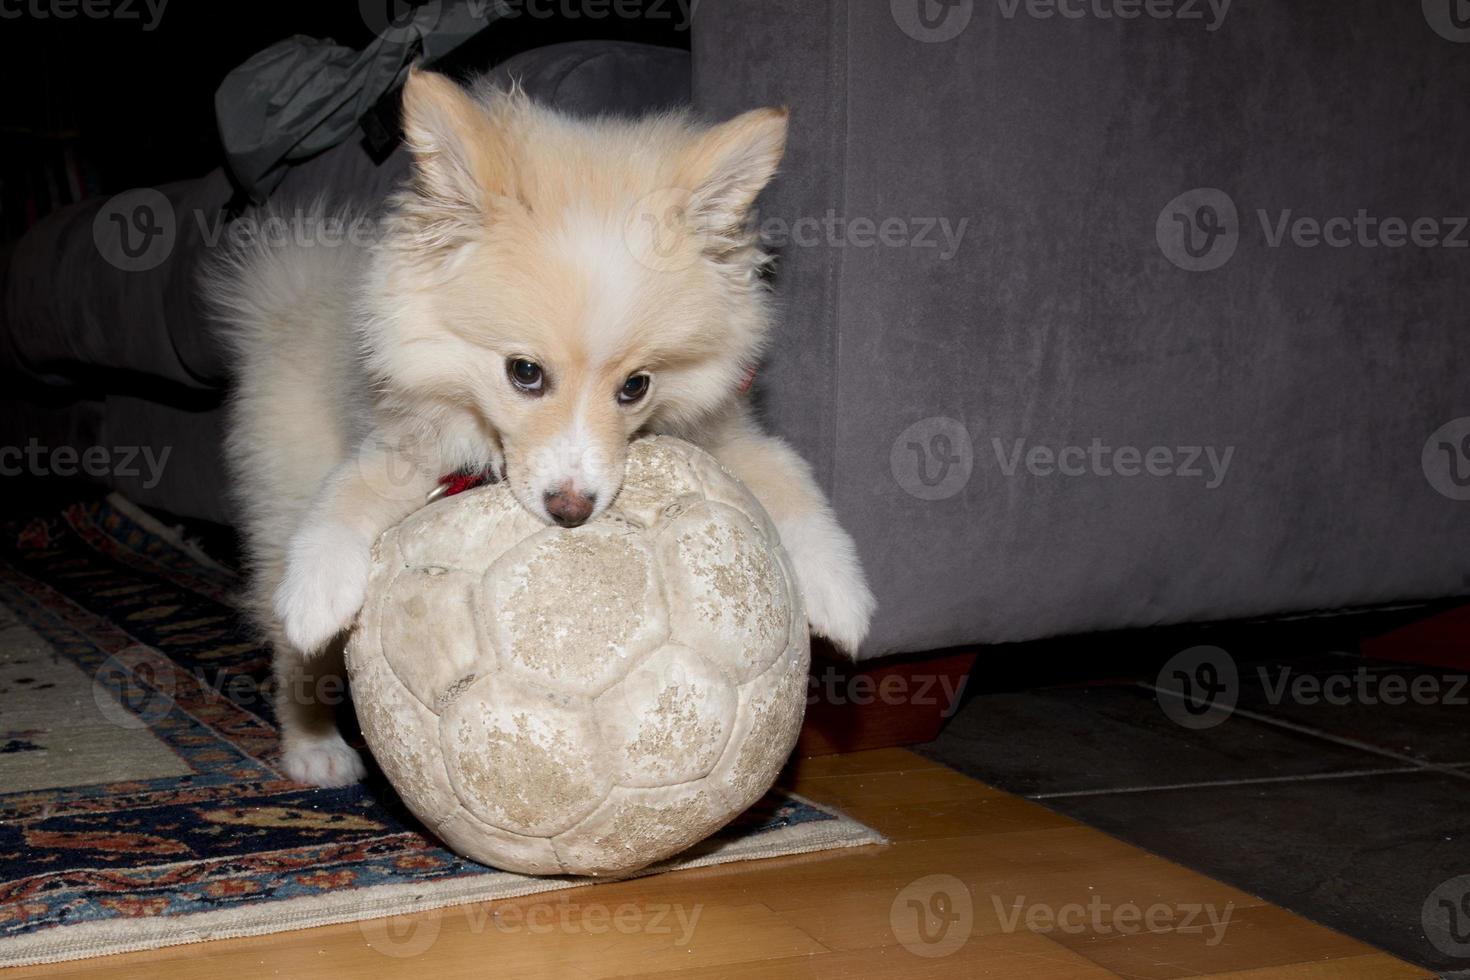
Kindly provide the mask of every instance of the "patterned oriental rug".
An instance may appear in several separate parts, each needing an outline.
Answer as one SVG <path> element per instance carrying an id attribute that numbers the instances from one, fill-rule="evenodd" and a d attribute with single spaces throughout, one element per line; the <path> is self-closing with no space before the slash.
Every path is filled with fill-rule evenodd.
<path id="1" fill-rule="evenodd" d="M 31 964 L 357 920 L 586 885 L 588 880 L 533 878 L 476 865 L 442 848 L 418 826 L 379 774 L 360 786 L 326 791 L 290 782 L 277 768 L 277 738 L 267 689 L 269 654 L 242 626 L 230 601 L 237 577 L 116 496 L 70 506 L 59 514 L 0 524 L 0 966 Z M 793 794 L 776 791 L 701 846 L 651 870 L 660 871 L 882 842 L 873 830 Z"/>

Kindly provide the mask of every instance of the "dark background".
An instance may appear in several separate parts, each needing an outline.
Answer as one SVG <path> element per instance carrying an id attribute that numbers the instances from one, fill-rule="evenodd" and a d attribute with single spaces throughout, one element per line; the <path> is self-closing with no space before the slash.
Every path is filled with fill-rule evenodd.
<path id="1" fill-rule="evenodd" d="M 80 0 L 7 0 L 0 4 L 0 73 L 5 97 L 0 98 L 0 244 L 9 245 L 45 213 L 85 197 L 198 176 L 223 163 L 214 123 L 213 94 L 225 75 L 256 52 L 292 35 L 303 34 L 361 49 L 373 39 L 357 2 L 169 0 L 152 30 L 144 30 L 150 16 L 142 0 L 109 0 L 112 10 L 124 4 L 133 17 L 87 17 L 80 12 Z M 470 67 L 487 67 L 516 52 L 543 44 L 587 38 L 621 39 L 688 48 L 688 32 L 677 30 L 678 18 L 566 17 L 562 12 L 575 6 L 549 0 L 533 8 L 537 14 L 501 21 L 458 50 L 443 69 L 457 75 Z M 78 3 L 77 15 L 63 20 L 51 12 Z"/>

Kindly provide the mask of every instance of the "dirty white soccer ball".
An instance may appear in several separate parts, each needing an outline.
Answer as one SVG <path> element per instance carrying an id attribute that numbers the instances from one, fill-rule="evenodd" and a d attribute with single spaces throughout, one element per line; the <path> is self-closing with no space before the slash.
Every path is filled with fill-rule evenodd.
<path id="1" fill-rule="evenodd" d="M 681 440 L 654 436 L 630 446 L 625 485 L 607 514 L 577 529 L 550 528 L 527 514 L 505 485 L 487 486 L 430 504 L 384 534 L 376 545 L 368 598 L 346 651 L 355 704 L 366 740 L 379 764 L 411 810 L 454 851 L 498 868 L 532 874 L 610 875 L 630 872 L 680 852 L 716 831 L 766 792 L 795 744 L 804 710 L 810 652 L 806 619 L 788 559 L 767 514 L 749 492 L 704 452 Z"/>

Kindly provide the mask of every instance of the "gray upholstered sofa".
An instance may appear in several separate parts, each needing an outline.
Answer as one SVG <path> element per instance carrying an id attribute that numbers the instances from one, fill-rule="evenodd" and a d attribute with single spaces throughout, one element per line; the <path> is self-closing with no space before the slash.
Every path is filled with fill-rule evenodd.
<path id="1" fill-rule="evenodd" d="M 1084 17 L 1031 17 L 1028 3 L 721 0 L 700 7 L 693 36 L 694 103 L 714 115 L 774 101 L 792 106 L 792 140 L 785 175 L 766 197 L 763 215 L 783 235 L 803 216 L 838 216 L 837 229 L 787 245 L 777 277 L 787 320 L 761 380 L 770 417 L 816 464 L 873 575 L 881 605 L 870 653 L 1017 640 L 1088 630 L 1318 610 L 1470 592 L 1470 502 L 1439 492 L 1421 457 L 1448 465 L 1437 429 L 1470 414 L 1470 233 L 1466 168 L 1470 163 L 1470 45 L 1441 37 L 1416 3 L 1314 0 L 1233 6 L 1213 31 L 1210 4 L 1191 5 L 1204 19 L 1098 18 L 1112 4 L 1056 4 Z M 1304 244 L 1274 239 L 1281 219 L 1356 217 L 1360 209 L 1375 218 L 1430 219 L 1450 247 L 1388 246 Z M 1212 198 L 1173 200 L 1193 188 L 1219 188 L 1234 202 L 1240 220 L 1201 261 L 1190 258 L 1178 233 Z M 956 253 L 908 241 L 937 219 L 967 226 Z M 1204 449 L 1230 460 L 1217 481 Z M 887 245 L 871 230 L 895 219 Z"/>
<path id="2" fill-rule="evenodd" d="M 863 553 L 881 603 L 867 655 L 1017 640 L 1088 630 L 1341 608 L 1470 592 L 1470 504 L 1455 487 L 1459 430 L 1440 428 L 1470 414 L 1469 251 L 1444 240 L 1470 203 L 1461 178 L 1470 155 L 1470 48 L 1435 33 L 1418 4 L 1320 1 L 1231 7 L 1223 20 L 1138 17 L 1039 17 L 1026 4 L 717 0 L 699 5 L 692 38 L 692 102 L 711 117 L 770 102 L 792 107 L 792 140 L 785 171 L 761 203 L 762 230 L 782 254 L 774 282 L 786 316 L 758 386 L 770 423 L 812 459 Z M 37 381 L 88 378 L 99 396 L 64 410 L 16 403 L 3 442 L 58 426 L 53 440 L 171 443 L 176 460 L 156 487 L 117 480 L 146 503 L 225 521 L 215 450 L 223 364 L 197 331 L 185 261 L 128 279 L 97 265 L 89 231 L 97 207 L 85 205 L 42 225 L 15 257 L 5 290 L 4 343 Z M 1434 219 L 1440 242 L 1369 246 L 1358 228 L 1332 223 L 1333 242 L 1315 244 L 1304 216 L 1323 226 L 1363 212 L 1376 221 Z M 542 94 L 595 109 L 635 60 L 576 68 Z M 334 188 L 376 195 L 395 174 L 340 146 L 326 166 Z M 165 191 L 183 207 L 228 196 L 219 176 Z M 669 94 L 654 81 L 617 104 L 646 104 Z M 312 190 L 321 181 L 305 168 L 282 193 Z"/>

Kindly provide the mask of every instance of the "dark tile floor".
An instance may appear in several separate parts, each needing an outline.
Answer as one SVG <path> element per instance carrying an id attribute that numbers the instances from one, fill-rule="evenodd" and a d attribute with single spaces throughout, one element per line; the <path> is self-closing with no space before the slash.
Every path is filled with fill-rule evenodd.
<path id="1" fill-rule="evenodd" d="M 1061 643 L 992 648 L 983 654 L 967 699 L 939 739 L 918 749 L 933 758 L 1443 974 L 1470 977 L 1470 671 L 1367 660 L 1356 655 L 1357 640 L 1423 613 L 1403 612 L 1078 639 Z M 1107 663 L 1114 677 L 1088 676 L 1088 664 Z M 1072 676 L 1070 683 L 1043 683 L 1058 674 Z"/>

